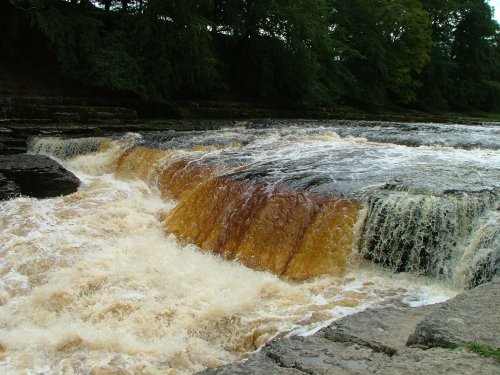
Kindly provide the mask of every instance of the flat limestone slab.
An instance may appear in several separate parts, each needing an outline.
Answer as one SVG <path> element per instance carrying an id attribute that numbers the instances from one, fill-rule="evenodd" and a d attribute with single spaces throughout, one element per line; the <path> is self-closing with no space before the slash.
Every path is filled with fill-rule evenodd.
<path id="1" fill-rule="evenodd" d="M 220 367 L 212 370 L 207 370 L 196 374 L 199 375 L 250 375 L 248 374 L 257 375 L 304 375 L 304 373 L 296 369 L 292 368 L 280 367 L 278 364 L 261 352 L 259 352 L 246 361 L 244 362 L 234 364 Z"/>
<path id="2" fill-rule="evenodd" d="M 431 313 L 439 305 L 430 305 L 415 308 L 403 306 L 382 308 L 378 309 L 368 309 L 362 312 L 342 318 L 331 325 L 319 331 L 318 335 L 334 341 L 353 342 L 387 354 L 392 355 L 400 350 L 405 348 L 408 337 L 415 329 L 418 323 Z"/>
<path id="3" fill-rule="evenodd" d="M 236 374 L 297 375 L 309 374 L 322 375 L 363 375 L 372 374 L 379 366 L 384 364 L 389 360 L 388 356 L 356 344 L 335 342 L 319 337 L 312 336 L 310 337 L 295 337 L 274 341 L 267 344 L 258 354 L 253 356 L 246 362 L 221 367 L 211 371 L 207 371 L 199 374 L 224 375 Z"/>
<path id="4" fill-rule="evenodd" d="M 431 374 L 436 375 L 496 375 L 500 375 L 500 363 L 491 358 L 487 358 L 483 357 L 464 349 L 459 349 L 453 350 L 441 348 L 435 348 L 426 350 L 414 349 L 409 348 L 393 356 L 389 362 L 376 370 L 373 374 L 382 375 L 427 375 Z"/>
<path id="5" fill-rule="evenodd" d="M 500 349 L 500 277 L 496 277 L 493 281 L 479 286 L 463 293 L 439 306 L 417 325 L 415 331 L 408 340 L 408 345 L 416 345 L 424 347 L 450 347 L 458 344 L 469 343 L 477 343 Z"/>
<path id="6" fill-rule="evenodd" d="M 391 357 L 356 344 L 350 344 L 335 342 L 315 337 L 295 338 L 273 342 L 256 355 L 252 356 L 248 361 L 218 368 L 200 373 L 206 375 L 302 375 L 306 374 L 323 375 L 365 375 L 369 374 L 384 375 L 449 375 L 500 375 L 500 363 L 494 359 L 483 357 L 464 349 L 457 349 L 435 348 L 424 350 L 416 348 L 410 348 L 402 349 Z"/>
<path id="7" fill-rule="evenodd" d="M 271 343 L 264 351 L 266 355 L 284 367 L 297 369 L 307 374 L 328 375 L 333 374 L 337 375 L 372 374 L 378 367 L 383 365 L 389 360 L 388 356 L 357 344 L 349 343 L 336 342 L 320 337 L 313 336 L 309 337 L 295 337 Z"/>

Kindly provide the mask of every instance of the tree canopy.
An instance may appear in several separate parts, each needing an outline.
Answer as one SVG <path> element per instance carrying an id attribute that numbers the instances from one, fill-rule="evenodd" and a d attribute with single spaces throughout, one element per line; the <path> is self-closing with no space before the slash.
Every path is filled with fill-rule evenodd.
<path id="1" fill-rule="evenodd" d="M 322 105 L 349 103 L 364 105 L 410 104 L 436 108 L 499 110 L 500 104 L 500 29 L 486 0 L 147 0 L 0 0 L 12 4 L 26 24 L 43 35 L 47 50 L 54 56 L 60 70 L 67 76 L 93 87 L 122 95 L 132 95 L 150 102 L 161 102 L 173 97 L 193 98 L 218 94 L 235 95 L 247 99 Z M 0 46 L 13 46 L 3 36 Z M 0 26 L 7 21 L 0 16 Z"/>

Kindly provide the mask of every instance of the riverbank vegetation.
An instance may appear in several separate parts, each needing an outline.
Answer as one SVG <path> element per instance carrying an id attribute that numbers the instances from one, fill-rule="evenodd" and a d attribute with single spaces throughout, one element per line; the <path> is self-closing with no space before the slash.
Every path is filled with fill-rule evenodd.
<path id="1" fill-rule="evenodd" d="M 478 343 L 470 343 L 465 345 L 465 347 L 471 351 L 472 351 L 485 357 L 492 357 L 496 359 L 498 361 L 500 361 L 500 349 L 498 348 L 493 348 L 489 346 L 480 344 Z"/>
<path id="2" fill-rule="evenodd" d="M 6 61 L 22 61 L 46 67 L 76 84 L 105 95 L 135 98 L 145 103 L 163 103 L 172 99 L 234 100 L 330 107 L 338 105 L 349 105 L 361 108 L 404 106 L 427 110 L 496 111 L 500 110 L 500 27 L 492 18 L 492 10 L 486 0 L 201 0 L 97 0 L 0 0 L 0 53 Z"/>

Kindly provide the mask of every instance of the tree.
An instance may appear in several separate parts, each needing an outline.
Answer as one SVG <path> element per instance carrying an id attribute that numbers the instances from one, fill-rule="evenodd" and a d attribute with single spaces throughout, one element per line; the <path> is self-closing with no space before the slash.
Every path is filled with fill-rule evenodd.
<path id="1" fill-rule="evenodd" d="M 152 91 L 156 92 L 159 97 L 168 97 L 176 90 L 190 91 L 191 95 L 213 87 L 218 79 L 216 67 L 218 62 L 214 55 L 211 43 L 211 37 L 209 29 L 210 23 L 204 16 L 210 6 L 210 1 L 177 0 L 167 2 L 160 0 L 150 0 L 145 2 L 143 12 L 137 16 L 134 25 L 130 28 L 134 31 L 131 40 L 138 59 Z"/>
<path id="2" fill-rule="evenodd" d="M 422 1 L 432 18 L 433 42 L 432 59 L 424 71 L 422 79 L 423 85 L 419 95 L 422 102 L 431 107 L 445 107 L 449 105 L 458 109 L 482 108 L 490 110 L 498 107 L 498 102 L 495 98 L 500 97 L 498 70 L 499 70 L 498 45 L 499 26 L 492 18 L 492 12 L 490 6 L 483 0 L 457 0 L 444 2 L 435 0 Z"/>
<path id="3" fill-rule="evenodd" d="M 191 90 L 192 94 L 211 86 L 216 76 L 215 62 L 210 43 L 210 34 L 207 28 L 209 22 L 202 17 L 204 2 L 151 0 L 144 2 L 123 1 L 120 11 L 110 11 L 114 2 L 104 2 L 104 11 L 98 9 L 92 4 L 84 0 L 74 3 L 57 0 L 28 0 L 37 8 L 29 15 L 33 25 L 44 33 L 61 66 L 62 71 L 68 76 L 85 82 L 91 86 L 117 92 L 133 94 L 151 101 L 161 101 L 167 99 L 174 91 Z M 138 8 L 137 4 L 141 4 L 142 8 Z"/>
<path id="4" fill-rule="evenodd" d="M 492 81 L 494 72 L 499 63 L 495 51 L 495 39 L 499 31 L 498 23 L 492 20 L 492 9 L 485 0 L 463 0 L 458 2 L 457 26 L 454 32 L 454 37 L 451 52 L 451 58 L 456 68 L 452 74 L 451 88 L 447 95 L 451 104 L 458 108 L 485 108 L 485 103 L 489 90 L 495 90 L 495 84 L 487 83 Z"/>
<path id="5" fill-rule="evenodd" d="M 243 2 L 228 0 L 216 1 L 211 19 L 214 25 L 213 29 L 223 58 L 227 63 L 226 75 L 229 86 L 237 90 L 242 89 L 259 98 L 292 100 L 306 102 L 320 102 L 328 99 L 328 89 L 324 80 L 324 71 L 322 63 L 325 59 L 325 51 L 331 50 L 331 41 L 328 26 L 326 2 L 321 0 L 251 0 Z"/>
<path id="6" fill-rule="evenodd" d="M 387 91 L 398 101 L 404 103 L 415 102 L 417 95 L 417 89 L 421 86 L 420 75 L 423 68 L 430 60 L 430 52 L 432 44 L 431 24 L 428 15 L 417 0 L 387 0 L 384 5 L 384 11 L 382 17 L 386 56 L 388 76 Z"/>
<path id="7" fill-rule="evenodd" d="M 332 14 L 332 27 L 343 42 L 343 46 L 349 46 L 344 55 L 345 65 L 355 78 L 356 85 L 352 90 L 352 99 L 359 103 L 365 103 L 375 105 L 382 105 L 386 103 L 389 97 L 399 102 L 407 103 L 416 100 L 416 90 L 420 83 L 419 74 L 429 59 L 429 52 L 431 45 L 431 36 L 429 20 L 426 14 L 417 0 L 331 0 Z"/>
<path id="8" fill-rule="evenodd" d="M 380 105 L 386 103 L 386 93 L 385 88 L 388 75 L 384 42 L 382 35 L 382 9 L 380 1 L 366 0 L 330 0 L 330 6 L 332 10 L 330 17 L 330 27 L 344 46 L 349 46 L 348 52 L 340 51 L 342 63 L 354 78 L 350 88 L 349 99 L 359 104 Z"/>
<path id="9" fill-rule="evenodd" d="M 65 75 L 96 88 L 120 95 L 130 95 L 154 102 L 161 102 L 173 97 L 197 97 L 212 92 L 240 93 L 247 99 L 313 105 L 330 105 L 346 101 L 361 106 L 382 106 L 390 103 L 407 104 L 417 101 L 431 107 L 443 107 L 491 109 L 498 105 L 500 68 L 499 49 L 499 25 L 491 19 L 491 9 L 484 0 L 201 0 L 9 0 L 10 4 L 44 35 L 48 50 L 57 58 L 60 69 Z M 8 36 L 1 35 L 0 47 L 12 46 Z M 0 15 L 0 27 L 5 28 L 4 18 Z"/>
<path id="10" fill-rule="evenodd" d="M 420 102 L 429 107 L 445 108 L 448 104 L 446 94 L 451 87 L 451 73 L 456 69 L 455 62 L 451 60 L 452 47 L 454 40 L 454 32 L 458 23 L 457 2 L 453 0 L 446 1 L 436 0 L 422 0 L 423 6 L 430 16 L 432 31 L 432 39 L 433 43 L 431 53 L 431 60 L 425 67 L 422 74 L 422 87 L 419 93 Z"/>

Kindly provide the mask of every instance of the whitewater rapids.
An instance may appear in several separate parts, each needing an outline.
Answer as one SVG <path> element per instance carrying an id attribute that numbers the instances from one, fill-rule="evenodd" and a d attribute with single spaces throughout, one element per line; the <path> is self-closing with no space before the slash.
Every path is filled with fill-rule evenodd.
<path id="1" fill-rule="evenodd" d="M 116 148 L 110 147 L 104 152 L 63 160 L 63 164 L 81 179 L 82 185 L 78 192 L 69 196 L 42 200 L 18 198 L 0 203 L 0 373 L 6 374 L 189 374 L 243 359 L 271 338 L 288 334 L 306 334 L 340 317 L 375 305 L 402 304 L 421 305 L 445 300 L 458 293 L 449 285 L 433 280 L 385 271 L 370 263 L 355 259 L 344 277 L 324 276 L 303 282 L 288 282 L 268 273 L 255 271 L 206 252 L 193 245 L 182 245 L 173 235 L 165 234 L 162 221 L 175 206 L 176 202 L 161 198 L 158 191 L 139 180 L 120 180 L 109 170 L 117 157 Z"/>

